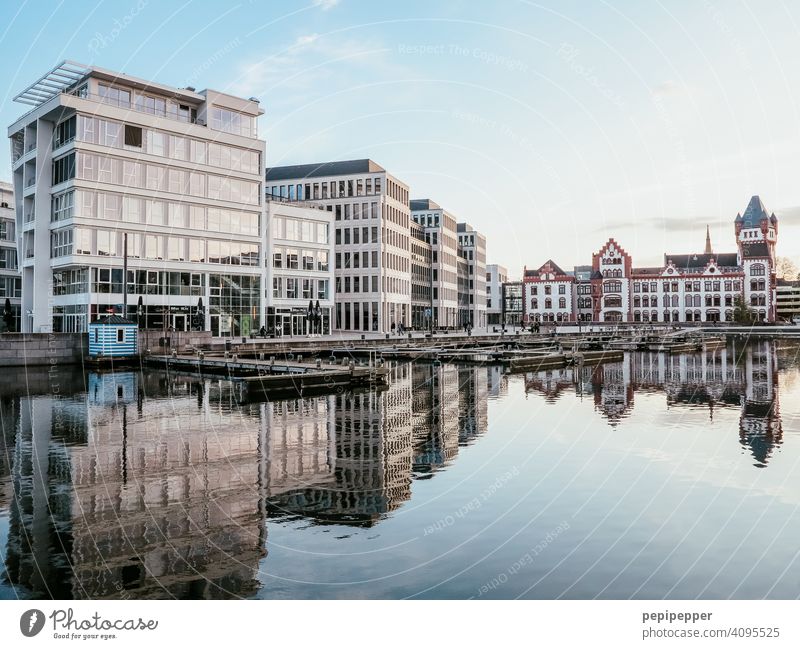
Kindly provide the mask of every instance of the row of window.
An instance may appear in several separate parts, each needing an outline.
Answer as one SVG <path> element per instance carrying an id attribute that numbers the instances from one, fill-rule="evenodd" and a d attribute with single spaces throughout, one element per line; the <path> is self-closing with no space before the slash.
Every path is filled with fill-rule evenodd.
<path id="1" fill-rule="evenodd" d="M 726 291 L 739 291 L 741 286 L 739 280 L 707 280 L 703 281 L 697 280 L 692 281 L 688 280 L 684 282 L 684 291 L 700 291 L 702 286 L 704 291 L 720 291 L 723 286 Z M 634 293 L 645 292 L 649 291 L 654 293 L 659 290 L 659 284 L 662 288 L 664 293 L 677 293 L 679 290 L 679 282 L 675 281 L 662 283 L 654 282 L 633 282 L 632 287 Z"/>
<path id="2" fill-rule="evenodd" d="M 342 277 L 336 277 L 336 290 L 337 294 L 342 292 L 349 293 L 371 292 L 376 294 L 379 290 L 378 275 L 366 276 L 361 277 L 357 276 L 352 277 L 348 276 Z"/>
<path id="3" fill-rule="evenodd" d="M 348 245 L 350 244 L 357 245 L 373 243 L 378 243 L 378 226 L 369 227 L 365 226 L 364 227 L 344 228 L 336 228 L 335 241 L 336 245 Z"/>
<path id="4" fill-rule="evenodd" d="M 544 309 L 553 309 L 553 302 L 551 298 L 545 298 L 543 303 Z M 536 298 L 531 298 L 531 310 L 539 310 L 539 300 Z M 558 309 L 566 309 L 566 298 L 562 297 L 558 299 Z"/>
<path id="5" fill-rule="evenodd" d="M 0 269 L 17 269 L 17 253 L 16 249 L 10 248 L 0 248 Z"/>
<path id="6" fill-rule="evenodd" d="M 203 231 L 223 232 L 253 236 L 258 236 L 260 215 L 256 212 L 247 212 L 165 201 L 145 199 L 133 196 L 91 191 L 80 189 L 75 189 L 52 196 L 51 221 L 59 221 L 75 217 L 92 218 L 133 223 L 145 223 L 149 225 L 167 225 L 171 227 L 188 228 Z"/>
<path id="7" fill-rule="evenodd" d="M 379 208 L 377 202 L 368 203 L 364 202 L 362 203 L 357 202 L 353 203 L 338 204 L 333 206 L 334 220 L 338 221 L 345 220 L 354 220 L 377 219 L 379 215 Z"/>
<path id="8" fill-rule="evenodd" d="M 719 294 L 712 295 L 707 293 L 704 297 L 700 295 L 684 295 L 684 306 L 689 307 L 700 307 L 704 301 L 706 307 L 715 306 L 720 306 L 724 300 L 725 306 L 733 306 L 733 295 L 728 295 L 722 296 Z M 646 307 L 657 307 L 659 304 L 658 296 L 633 296 L 633 308 Z M 669 306 L 676 307 L 680 305 L 680 300 L 678 295 L 665 295 L 663 301 L 663 306 Z"/>
<path id="9" fill-rule="evenodd" d="M 329 271 L 329 252 L 326 250 L 299 250 L 296 248 L 288 248 L 276 247 L 273 251 L 272 267 L 276 269 L 288 269 L 292 270 L 299 269 L 311 271 Z"/>
<path id="10" fill-rule="evenodd" d="M 281 216 L 273 216 L 271 228 L 273 239 L 325 244 L 329 243 L 329 234 L 330 224 L 323 222 L 317 222 L 304 219 L 299 219 Z"/>
<path id="11" fill-rule="evenodd" d="M 371 251 L 335 253 L 335 269 L 365 268 L 378 268 L 378 252 L 374 250 Z"/>
<path id="12" fill-rule="evenodd" d="M 249 266 L 258 266 L 260 262 L 258 245 L 231 241 L 213 240 L 204 240 L 172 236 L 132 233 L 128 234 L 128 257 L 135 259 L 140 258 L 152 260 L 182 261 Z M 51 259 L 74 254 L 116 257 L 121 256 L 123 243 L 122 233 L 112 230 L 81 228 L 65 228 L 51 231 Z"/>
<path id="13" fill-rule="evenodd" d="M 17 277 L 0 277 L 0 298 L 21 298 L 21 278 Z"/>
<path id="14" fill-rule="evenodd" d="M 136 188 L 144 188 L 152 190 L 252 205 L 260 205 L 259 189 L 260 183 L 246 180 L 134 161 L 82 152 L 72 152 L 52 162 L 52 184 L 56 185 L 76 177 L 83 180 L 121 185 Z"/>
<path id="15" fill-rule="evenodd" d="M 298 278 L 277 276 L 273 278 L 272 297 L 282 299 L 299 299 L 308 300 L 315 299 L 324 300 L 328 299 L 329 293 L 329 280 L 325 279 Z"/>
<path id="16" fill-rule="evenodd" d="M 341 198 L 380 194 L 382 189 L 382 177 L 368 178 L 363 178 L 333 181 L 279 185 L 272 185 L 268 187 L 268 191 L 271 195 L 291 200 L 322 200 L 332 198 Z"/>
<path id="17" fill-rule="evenodd" d="M 347 330 L 378 331 L 379 324 L 378 319 L 378 302 L 337 302 L 335 306 L 336 314 L 336 328 Z"/>
<path id="18" fill-rule="evenodd" d="M 171 134 L 152 129 L 81 115 L 78 119 L 77 129 L 78 141 L 111 147 L 128 149 L 181 161 L 217 167 L 228 170 L 261 175 L 261 157 L 259 152 L 226 145 L 215 142 L 208 142 Z M 54 133 L 54 149 L 62 145 L 76 137 L 75 115 L 58 125 Z"/>
<path id="19" fill-rule="evenodd" d="M 558 294 L 562 295 L 566 295 L 566 285 L 562 284 L 558 284 Z M 548 295 L 552 294 L 552 285 L 544 285 L 543 295 Z M 530 285 L 530 295 L 538 295 L 538 286 L 534 285 Z"/>

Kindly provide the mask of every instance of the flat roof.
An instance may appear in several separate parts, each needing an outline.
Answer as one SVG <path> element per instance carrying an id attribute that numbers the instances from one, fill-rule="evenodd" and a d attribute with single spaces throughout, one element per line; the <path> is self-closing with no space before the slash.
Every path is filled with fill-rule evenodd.
<path id="1" fill-rule="evenodd" d="M 270 181 L 331 176 L 350 175 L 365 173 L 385 172 L 385 169 L 370 159 L 359 159 L 355 160 L 337 161 L 271 167 L 266 169 L 266 180 Z"/>

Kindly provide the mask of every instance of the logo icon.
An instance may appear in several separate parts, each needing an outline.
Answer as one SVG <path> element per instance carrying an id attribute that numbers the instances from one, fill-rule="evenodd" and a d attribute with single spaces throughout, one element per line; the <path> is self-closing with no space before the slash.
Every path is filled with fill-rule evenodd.
<path id="1" fill-rule="evenodd" d="M 40 633 L 44 626 L 45 622 L 45 616 L 43 612 L 37 609 L 30 609 L 22 614 L 20 621 L 20 629 L 23 635 L 27 637 L 33 637 Z"/>

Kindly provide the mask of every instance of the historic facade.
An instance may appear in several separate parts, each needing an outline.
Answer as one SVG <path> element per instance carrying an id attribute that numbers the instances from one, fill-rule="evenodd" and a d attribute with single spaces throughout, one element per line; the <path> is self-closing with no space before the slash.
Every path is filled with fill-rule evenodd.
<path id="1" fill-rule="evenodd" d="M 683 254 L 665 253 L 663 265 L 656 267 L 635 267 L 631 256 L 614 238 L 610 238 L 593 256 L 590 273 L 584 266 L 565 272 L 551 259 L 536 270 L 524 269 L 525 322 L 647 322 L 651 323 L 732 322 L 739 302 L 750 309 L 753 319 L 771 322 L 776 320 L 776 247 L 779 219 L 767 211 L 759 197 L 753 196 L 743 214 L 737 214 L 734 223 L 737 249 L 734 253 L 714 251 L 708 230 L 703 253 Z"/>

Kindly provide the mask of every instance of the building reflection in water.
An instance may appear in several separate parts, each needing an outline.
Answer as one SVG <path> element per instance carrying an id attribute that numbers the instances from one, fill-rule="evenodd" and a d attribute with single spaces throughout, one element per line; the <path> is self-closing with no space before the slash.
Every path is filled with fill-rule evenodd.
<path id="1" fill-rule="evenodd" d="M 776 448 L 782 443 L 782 434 L 778 388 L 778 354 L 772 341 L 762 341 L 742 346 L 735 345 L 691 354 L 667 354 L 652 352 L 627 352 L 623 362 L 552 370 L 525 374 L 526 393 L 540 393 L 549 403 L 558 400 L 564 392 L 573 392 L 580 397 L 591 397 L 598 412 L 614 427 L 632 411 L 636 392 L 665 392 L 668 407 L 704 406 L 713 420 L 715 408 L 732 407 L 740 409 L 739 430 L 741 445 L 751 453 L 756 467 L 763 468 Z"/>
<path id="2" fill-rule="evenodd" d="M 491 381 L 486 368 L 401 364 L 394 367 L 389 389 L 244 405 L 238 405 L 227 381 L 127 372 L 90 375 L 74 382 L 76 394 L 7 395 L 0 399 L 0 514 L 8 513 L 9 531 L 5 555 L 6 579 L 21 596 L 65 598 L 216 598 L 253 596 L 259 587 L 258 566 L 267 549 L 267 520 L 302 516 L 320 524 L 372 525 L 410 499 L 412 479 L 429 477 L 456 457 L 460 445 L 469 444 L 487 429 L 487 397 Z"/>

